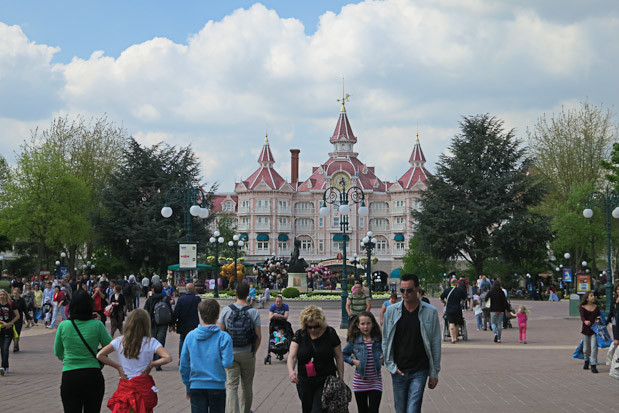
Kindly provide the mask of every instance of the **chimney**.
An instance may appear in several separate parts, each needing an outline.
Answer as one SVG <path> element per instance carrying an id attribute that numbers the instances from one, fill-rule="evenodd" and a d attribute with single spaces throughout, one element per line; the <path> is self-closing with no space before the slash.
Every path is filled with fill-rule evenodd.
<path id="1" fill-rule="evenodd" d="M 299 161 L 299 156 L 300 150 L 298 149 L 290 149 L 291 155 L 291 183 L 295 185 L 298 183 Z"/>

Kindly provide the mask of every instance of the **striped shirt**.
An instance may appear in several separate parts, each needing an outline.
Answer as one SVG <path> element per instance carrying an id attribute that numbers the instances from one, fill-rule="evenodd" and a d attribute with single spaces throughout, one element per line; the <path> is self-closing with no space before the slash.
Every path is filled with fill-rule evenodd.
<path id="1" fill-rule="evenodd" d="M 365 376 L 363 379 L 356 370 L 353 377 L 353 392 L 359 392 L 375 390 L 382 392 L 382 378 L 379 370 L 377 373 L 373 358 L 373 340 L 367 341 L 363 340 L 366 347 L 366 353 L 367 355 L 365 372 Z"/>

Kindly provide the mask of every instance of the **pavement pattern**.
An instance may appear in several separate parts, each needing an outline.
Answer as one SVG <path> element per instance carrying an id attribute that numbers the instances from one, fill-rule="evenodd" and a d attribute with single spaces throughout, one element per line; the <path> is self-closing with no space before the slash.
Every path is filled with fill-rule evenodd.
<path id="1" fill-rule="evenodd" d="M 599 375 L 582 369 L 582 361 L 570 357 L 579 341 L 581 324 L 579 318 L 568 316 L 568 302 L 512 302 L 514 307 L 524 303 L 531 311 L 527 333 L 527 344 L 518 344 L 518 327 L 504 330 L 502 343 L 493 343 L 491 331 L 477 331 L 472 311 L 464 312 L 470 340 L 456 343 L 444 342 L 438 387 L 433 390 L 425 389 L 423 412 L 471 412 L 475 411 L 500 412 L 619 412 L 619 382 L 608 375 L 609 366 L 604 365 L 607 350 L 599 349 Z M 20 343 L 21 352 L 10 354 L 10 373 L 0 379 L 1 412 L 49 413 L 63 411 L 60 396 L 61 362 L 52 354 L 55 331 L 39 326 L 24 330 Z M 295 386 L 289 382 L 285 361 L 279 361 L 273 356 L 271 365 L 264 365 L 268 337 L 268 309 L 260 310 L 262 322 L 262 344 L 258 351 L 254 387 L 253 412 L 258 413 L 299 412 L 301 409 Z M 178 370 L 178 334 L 168 333 L 166 347 L 173 357 L 173 362 L 163 367 L 163 372 L 151 372 L 158 387 L 159 402 L 155 412 L 189 412 L 190 408 Z M 103 370 L 106 388 L 102 411 L 109 411 L 105 405 L 116 388 L 119 378 L 116 370 L 105 366 Z M 394 412 L 390 373 L 382 369 L 384 389 L 380 412 Z M 338 329 L 341 313 L 339 309 L 325 309 L 328 324 L 335 327 L 344 342 L 346 331 Z M 291 308 L 290 320 L 294 329 L 298 328 L 299 309 Z M 352 387 L 353 367 L 345 364 L 345 381 Z M 431 298 L 432 304 L 442 311 L 442 305 L 438 299 Z M 352 413 L 358 410 L 354 398 L 349 407 Z M 379 309 L 372 309 L 378 315 Z"/>

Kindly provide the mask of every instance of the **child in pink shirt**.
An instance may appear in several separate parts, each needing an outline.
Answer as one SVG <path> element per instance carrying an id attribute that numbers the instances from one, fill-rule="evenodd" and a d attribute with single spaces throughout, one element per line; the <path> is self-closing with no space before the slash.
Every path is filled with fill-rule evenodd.
<path id="1" fill-rule="evenodd" d="M 526 333 L 527 323 L 529 311 L 525 306 L 520 306 L 517 314 L 516 315 L 518 321 L 519 335 L 519 339 L 520 343 L 526 344 Z"/>

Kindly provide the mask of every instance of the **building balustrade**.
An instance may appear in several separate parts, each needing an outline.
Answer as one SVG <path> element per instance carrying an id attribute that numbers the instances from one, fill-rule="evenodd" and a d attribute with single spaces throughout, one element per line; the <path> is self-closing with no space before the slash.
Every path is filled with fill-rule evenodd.
<path id="1" fill-rule="evenodd" d="M 296 230 L 299 231 L 313 231 L 314 229 L 314 225 L 296 225 Z"/>
<path id="2" fill-rule="evenodd" d="M 285 214 L 287 215 L 291 214 L 292 208 L 288 206 L 289 207 L 278 207 L 278 213 L 281 214 Z"/>
<path id="3" fill-rule="evenodd" d="M 238 213 L 241 214 L 245 214 L 250 213 L 250 208 L 246 206 L 240 206 L 238 209 Z"/>
<path id="4" fill-rule="evenodd" d="M 244 223 L 240 222 L 239 224 L 238 222 L 237 230 L 242 231 L 244 231 L 249 230 L 250 226 L 249 227 L 249 223 Z"/>
<path id="5" fill-rule="evenodd" d="M 295 214 L 298 215 L 311 215 L 315 214 L 315 210 L 312 208 L 295 208 Z"/>
<path id="6" fill-rule="evenodd" d="M 394 231 L 401 231 L 405 230 L 405 223 L 394 223 L 393 225 L 392 223 L 391 230 Z"/>
<path id="7" fill-rule="evenodd" d="M 260 214 L 266 213 L 270 213 L 270 207 L 268 206 L 262 206 L 260 207 L 256 207 L 255 211 L 253 212 L 258 213 L 262 213 Z"/>
<path id="8" fill-rule="evenodd" d="M 256 223 L 255 228 L 257 230 L 270 230 L 271 228 L 271 224 L 269 223 Z"/>
<path id="9" fill-rule="evenodd" d="M 397 207 L 393 207 L 391 212 L 393 213 L 391 214 L 404 214 L 406 211 L 404 206 L 395 206 Z"/>

